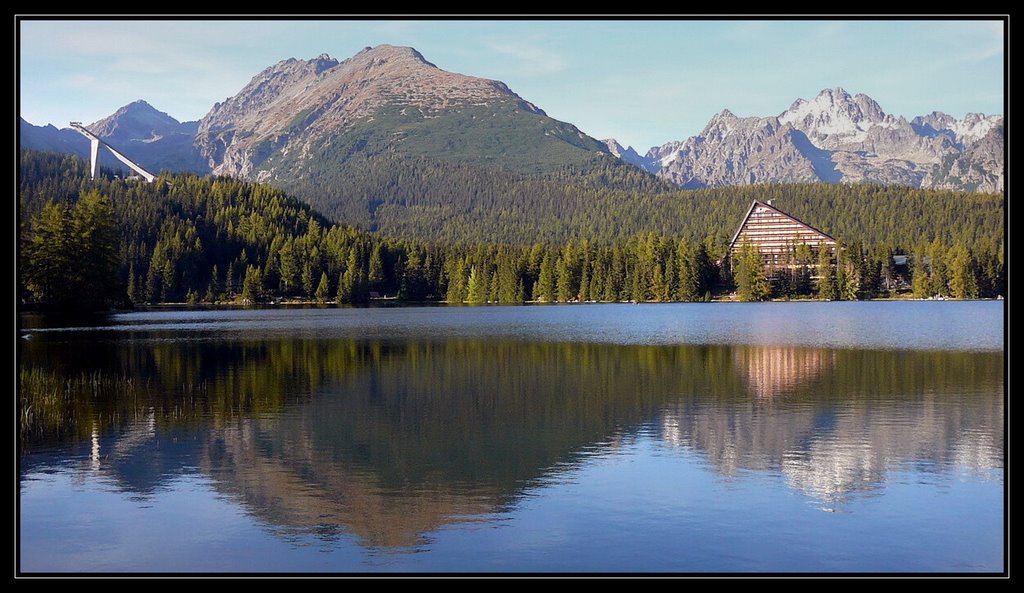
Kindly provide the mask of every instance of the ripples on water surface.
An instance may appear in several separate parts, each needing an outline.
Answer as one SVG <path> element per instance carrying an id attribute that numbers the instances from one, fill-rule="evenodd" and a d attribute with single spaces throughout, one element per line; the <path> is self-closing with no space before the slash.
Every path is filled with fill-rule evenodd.
<path id="1" fill-rule="evenodd" d="M 955 571 L 1003 570 L 1004 353 L 1002 303 L 796 303 L 792 304 L 165 311 L 116 315 L 79 328 L 45 327 L 41 319 L 25 318 L 30 338 L 20 341 L 21 391 L 71 390 L 74 398 L 37 401 L 23 437 L 20 461 L 20 563 L 23 571 Z"/>

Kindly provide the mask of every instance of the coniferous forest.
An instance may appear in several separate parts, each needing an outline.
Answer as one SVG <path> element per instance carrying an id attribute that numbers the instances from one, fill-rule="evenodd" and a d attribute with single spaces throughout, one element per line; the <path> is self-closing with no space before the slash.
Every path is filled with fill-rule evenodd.
<path id="1" fill-rule="evenodd" d="M 88 309 L 146 303 L 253 303 L 284 299 L 353 304 L 384 296 L 409 301 L 437 300 L 450 302 L 697 301 L 735 292 L 741 300 L 805 297 L 848 300 L 888 296 L 901 288 L 917 297 L 984 298 L 1005 294 L 1004 201 L 1002 194 L 980 194 L 865 185 L 781 184 L 682 191 L 615 177 L 622 169 L 570 171 L 536 177 L 427 162 L 348 169 L 348 179 L 331 180 L 339 193 L 370 195 L 369 187 L 390 188 L 372 200 L 349 199 L 315 204 L 332 219 L 274 187 L 232 179 L 165 173 L 152 184 L 116 178 L 107 170 L 100 180 L 88 180 L 88 164 L 73 156 L 22 150 L 19 194 L 20 228 L 19 290 L 22 302 L 64 309 Z M 753 199 L 774 200 L 777 207 L 837 237 L 841 247 L 835 263 L 797 250 L 798 267 L 767 279 L 753 252 L 725 259 L 729 240 Z M 892 255 L 908 255 L 908 265 L 896 267 Z"/>

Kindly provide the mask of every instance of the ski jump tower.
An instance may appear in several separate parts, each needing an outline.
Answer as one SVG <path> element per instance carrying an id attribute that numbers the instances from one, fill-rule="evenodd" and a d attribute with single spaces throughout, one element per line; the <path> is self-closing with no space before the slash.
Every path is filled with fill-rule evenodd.
<path id="1" fill-rule="evenodd" d="M 155 180 L 155 176 L 144 169 L 139 165 L 120 153 L 108 144 L 84 127 L 81 122 L 70 122 L 71 127 L 90 140 L 91 168 L 91 177 L 95 180 L 98 169 L 99 149 L 101 145 L 107 149 L 119 160 L 141 176 L 151 183 Z"/>

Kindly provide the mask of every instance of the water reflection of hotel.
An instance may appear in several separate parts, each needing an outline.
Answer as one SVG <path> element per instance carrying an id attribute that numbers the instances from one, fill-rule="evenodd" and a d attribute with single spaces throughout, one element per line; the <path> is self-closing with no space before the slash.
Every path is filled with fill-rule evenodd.
<path id="1" fill-rule="evenodd" d="M 814 380 L 825 371 L 830 370 L 835 364 L 835 351 L 810 348 L 782 347 L 738 347 L 733 350 L 734 364 L 744 381 L 751 395 L 758 398 L 770 398 L 788 393 L 801 386 L 805 386 Z"/>

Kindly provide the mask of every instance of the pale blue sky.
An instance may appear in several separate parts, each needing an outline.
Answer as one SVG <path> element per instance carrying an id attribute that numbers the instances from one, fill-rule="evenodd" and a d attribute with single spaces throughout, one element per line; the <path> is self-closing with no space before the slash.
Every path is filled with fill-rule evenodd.
<path id="1" fill-rule="evenodd" d="M 31 123 L 66 126 L 70 120 L 96 121 L 139 97 L 182 121 L 202 118 L 214 104 L 238 92 L 259 70 L 288 57 L 308 59 L 325 52 L 341 61 L 365 47 L 385 43 L 414 46 L 432 63 L 446 70 L 500 80 L 553 117 L 573 123 L 595 138 L 614 137 L 643 153 L 652 146 L 698 134 L 711 116 L 726 107 L 740 116 L 779 114 L 797 98 L 811 98 L 824 88 L 837 86 L 874 97 L 886 112 L 911 118 L 937 109 L 961 118 L 966 112 L 1002 113 L 1004 94 L 1002 21 L 395 21 L 147 21 L 26 21 L 21 22 L 20 53 L 21 115 Z"/>

